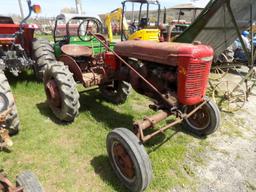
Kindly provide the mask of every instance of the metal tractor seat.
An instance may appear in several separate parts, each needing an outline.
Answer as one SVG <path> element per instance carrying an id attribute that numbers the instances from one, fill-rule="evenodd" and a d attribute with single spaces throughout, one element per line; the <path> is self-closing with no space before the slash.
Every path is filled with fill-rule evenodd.
<path id="1" fill-rule="evenodd" d="M 91 57 L 93 53 L 92 49 L 89 47 L 79 45 L 71 44 L 66 44 L 68 45 L 63 45 L 61 48 L 61 50 L 63 53 L 72 57 L 81 57 L 79 56 Z"/>

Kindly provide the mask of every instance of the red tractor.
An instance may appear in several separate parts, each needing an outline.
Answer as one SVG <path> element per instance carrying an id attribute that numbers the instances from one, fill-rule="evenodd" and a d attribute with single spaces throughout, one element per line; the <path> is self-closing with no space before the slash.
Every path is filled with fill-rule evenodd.
<path id="1" fill-rule="evenodd" d="M 31 16 L 32 12 L 39 13 L 41 9 L 39 5 L 31 5 L 31 0 L 27 0 L 29 11 L 28 16 L 21 21 L 20 24 L 15 24 L 12 18 L 8 17 L 0 16 L 0 69 L 4 70 L 8 70 L 16 76 L 18 75 L 18 73 L 28 68 L 34 67 L 33 68 L 38 79 L 42 79 L 44 71 L 45 70 L 47 61 L 55 60 L 54 52 L 51 46 L 47 40 L 38 40 L 34 38 L 34 32 L 38 27 L 35 25 L 30 24 L 26 24 L 26 22 L 29 18 Z"/>
<path id="2" fill-rule="evenodd" d="M 118 128 L 111 131 L 107 137 L 107 150 L 111 164 L 115 172 L 124 185 L 129 189 L 136 192 L 145 190 L 150 183 L 152 178 L 152 169 L 150 161 L 143 144 L 148 141 L 153 137 L 178 124 L 182 123 L 185 129 L 198 135 L 209 135 L 216 131 L 220 124 L 220 113 L 217 106 L 210 100 L 206 96 L 206 92 L 211 65 L 213 58 L 213 50 L 208 46 L 197 43 L 192 44 L 161 42 L 163 43 L 155 42 L 135 40 L 119 42 L 114 46 L 114 51 L 109 47 L 106 39 L 100 34 L 94 34 L 86 29 L 91 26 L 100 24 L 92 18 L 81 18 L 77 19 L 81 22 L 77 31 L 77 37 L 65 36 L 65 39 L 56 42 L 56 46 L 61 48 L 61 54 L 58 58 L 59 61 L 55 63 L 45 71 L 44 81 L 47 98 L 48 103 L 53 112 L 60 120 L 67 121 L 73 121 L 77 115 L 79 110 L 79 94 L 76 88 L 76 84 L 81 83 L 86 89 L 98 85 L 103 96 L 114 103 L 121 103 L 125 101 L 130 90 L 130 84 L 135 91 L 152 99 L 153 103 L 150 105 L 150 109 L 156 110 L 156 114 L 138 121 L 133 124 L 133 132 L 125 128 Z M 154 128 L 170 116 L 177 117 L 173 121 L 158 129 L 152 129 L 150 133 L 147 129 Z M 80 43 L 75 42 L 76 38 Z M 89 42 L 88 46 L 85 45 Z"/>

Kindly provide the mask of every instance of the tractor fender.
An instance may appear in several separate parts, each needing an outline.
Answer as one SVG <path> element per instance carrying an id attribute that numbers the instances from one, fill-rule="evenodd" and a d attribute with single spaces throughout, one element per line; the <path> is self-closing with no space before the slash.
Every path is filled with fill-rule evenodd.
<path id="1" fill-rule="evenodd" d="M 67 55 L 64 54 L 62 55 L 58 58 L 58 60 L 63 62 L 63 63 L 69 67 L 70 72 L 72 72 L 74 76 L 74 79 L 77 81 L 84 82 L 83 77 L 83 75 L 81 70 L 79 66 L 75 60 L 71 57 Z"/>

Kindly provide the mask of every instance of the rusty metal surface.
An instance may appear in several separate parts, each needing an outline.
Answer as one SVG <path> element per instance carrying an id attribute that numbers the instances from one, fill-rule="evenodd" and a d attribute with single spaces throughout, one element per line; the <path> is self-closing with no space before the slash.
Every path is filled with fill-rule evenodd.
<path id="1" fill-rule="evenodd" d="M 133 179 L 135 175 L 134 165 L 132 160 L 125 148 L 120 143 L 116 143 L 113 148 L 114 158 L 116 163 L 120 169 L 123 175 L 128 178 L 131 179 Z"/>
<path id="2" fill-rule="evenodd" d="M 23 192 L 23 188 L 21 187 L 16 187 L 6 176 L 3 172 L 3 170 L 0 170 L 0 192 Z"/>
<path id="3" fill-rule="evenodd" d="M 93 52 L 91 48 L 84 46 L 72 44 L 66 44 L 68 45 L 64 45 L 61 47 L 61 51 L 65 54 L 73 57 L 77 57 L 84 56 L 88 57 L 92 56 Z"/>
<path id="4" fill-rule="evenodd" d="M 136 58 L 141 60 L 153 62 L 166 65 L 173 66 L 177 66 L 179 61 L 178 62 L 178 57 L 186 57 L 196 58 L 198 57 L 197 53 L 202 51 L 203 50 L 209 49 L 209 47 L 204 45 L 197 45 L 181 43 L 172 43 L 166 42 L 158 43 L 160 42 L 142 41 L 135 40 L 131 41 L 128 41 L 118 42 L 115 47 L 115 52 L 119 55 L 123 57 L 129 57 Z"/>
<path id="5" fill-rule="evenodd" d="M 105 43 L 96 36 L 94 34 L 90 34 L 93 36 L 109 51 L 113 53 L 122 63 L 132 71 L 139 77 L 140 77 L 145 84 L 156 94 L 157 94 L 162 101 L 169 107 L 172 107 L 177 104 L 175 103 L 160 92 L 158 88 L 157 88 L 148 80 L 135 69 L 130 65 L 120 56 L 114 51 Z"/>
<path id="6" fill-rule="evenodd" d="M 70 72 L 72 72 L 76 81 L 84 82 L 83 81 L 83 75 L 81 69 L 77 63 L 71 56 L 65 55 L 61 55 L 58 59 L 58 60 L 63 62 L 63 63 L 69 67 Z"/>
<path id="7" fill-rule="evenodd" d="M 192 109 L 187 112 L 189 113 L 184 114 L 181 112 L 180 112 L 177 110 L 173 112 L 173 115 L 176 115 L 176 119 L 172 122 L 161 128 L 155 131 L 154 132 L 147 135 L 144 134 L 142 127 L 137 127 L 139 128 L 138 133 L 137 135 L 140 140 L 144 143 L 146 142 L 155 136 L 161 133 L 162 133 L 168 129 L 169 129 L 175 126 L 176 125 L 181 123 L 186 118 L 192 118 L 196 116 L 200 115 L 201 113 L 200 111 L 208 101 L 207 98 L 205 101 L 198 105 L 197 105 Z M 199 113 L 199 114 L 196 113 L 200 112 Z"/>
<path id="8" fill-rule="evenodd" d="M 142 121 L 138 121 L 133 124 L 134 128 L 137 134 L 138 132 L 139 134 L 139 129 L 145 130 L 145 129 L 154 127 L 154 125 L 165 119 L 172 114 L 169 114 L 171 113 L 164 111 L 162 111 L 149 117 L 145 117 Z"/>
<path id="9" fill-rule="evenodd" d="M 47 97 L 49 101 L 51 104 L 52 105 L 56 107 L 61 107 L 61 96 L 60 96 L 57 84 L 55 80 L 51 80 L 46 83 L 46 91 Z"/>
<path id="10" fill-rule="evenodd" d="M 103 80 L 103 76 L 102 74 L 90 72 L 91 73 L 85 73 L 83 74 L 83 78 L 84 86 L 86 87 L 90 87 L 101 84 L 102 80 Z"/>
<path id="11" fill-rule="evenodd" d="M 203 106 L 197 110 L 197 112 L 192 114 L 191 116 L 187 118 L 192 125 L 197 128 L 199 129 L 197 130 L 202 130 L 206 128 L 210 123 L 210 115 L 208 110 L 207 112 L 207 106 L 205 105 Z M 186 113 L 188 114 L 192 112 L 198 106 L 187 106 L 187 108 Z"/>

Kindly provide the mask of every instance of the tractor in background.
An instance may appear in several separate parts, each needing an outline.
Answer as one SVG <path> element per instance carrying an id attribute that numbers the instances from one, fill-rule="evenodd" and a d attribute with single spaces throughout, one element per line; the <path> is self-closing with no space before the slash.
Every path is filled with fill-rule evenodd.
<path id="1" fill-rule="evenodd" d="M 161 8 L 160 4 L 158 0 L 126 0 L 122 2 L 122 8 L 118 8 L 109 13 L 105 17 L 105 24 L 107 28 L 109 41 L 111 42 L 113 41 L 112 22 L 116 22 L 120 31 L 121 39 L 122 41 L 127 40 L 135 40 L 135 39 L 155 41 L 159 41 L 160 32 L 159 28 Z M 152 20 L 150 16 L 151 11 L 157 12 L 156 20 Z"/>
<path id="2" fill-rule="evenodd" d="M 28 24 L 26 22 L 30 17 L 33 12 L 40 13 L 41 9 L 39 5 L 32 5 L 31 0 L 27 0 L 29 12 L 26 18 L 23 19 L 19 24 L 15 24 L 12 18 L 8 17 L 0 16 L 0 69 L 9 71 L 16 76 L 22 71 L 29 68 L 33 68 L 36 76 L 39 80 L 42 79 L 44 71 L 46 67 L 47 61 L 55 60 L 54 52 L 53 49 L 47 40 L 35 39 L 34 37 L 34 33 L 38 25 Z"/>
<path id="3" fill-rule="evenodd" d="M 66 35 L 61 38 L 55 38 L 55 53 L 58 61 L 52 62 L 46 70 L 44 76 L 44 86 L 48 105 L 57 118 L 66 122 L 72 122 L 79 113 L 79 95 L 76 85 L 81 84 L 86 88 L 98 88 L 104 98 L 113 103 L 120 104 L 125 102 L 132 86 L 135 91 L 152 99 L 152 103 L 149 107 L 156 113 L 139 121 L 134 122 L 132 131 L 125 128 L 116 128 L 107 135 L 107 150 L 112 167 L 118 177 L 129 190 L 135 192 L 144 191 L 149 185 L 152 179 L 152 169 L 149 157 L 143 145 L 151 139 L 178 124 L 182 123 L 185 129 L 200 136 L 214 133 L 220 125 L 220 113 L 217 105 L 206 97 L 207 84 L 214 52 L 211 47 L 196 42 L 192 44 L 133 40 L 118 42 L 114 44 L 110 44 L 101 33 L 102 25 L 96 18 L 88 17 L 75 17 L 66 24 Z M 159 123 L 171 117 L 175 117 L 164 126 L 159 128 Z M 69 30 L 70 24 L 77 25 L 76 30 Z"/>

